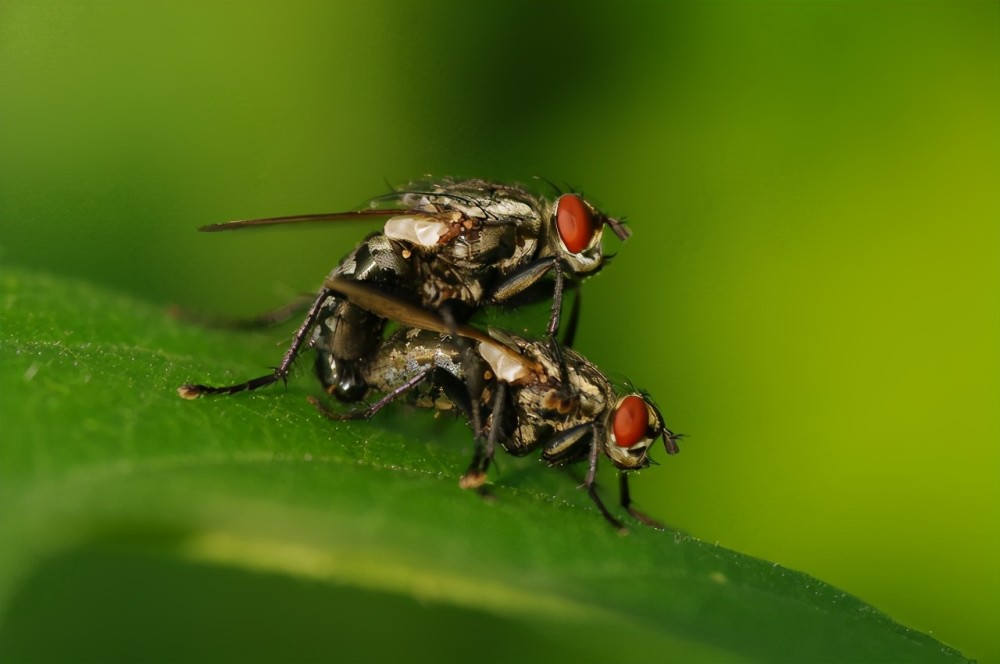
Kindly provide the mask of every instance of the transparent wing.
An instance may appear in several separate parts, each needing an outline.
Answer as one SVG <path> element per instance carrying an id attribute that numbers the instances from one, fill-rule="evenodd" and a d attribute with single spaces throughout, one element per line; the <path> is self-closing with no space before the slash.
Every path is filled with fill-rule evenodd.
<path id="1" fill-rule="evenodd" d="M 376 218 L 385 218 L 396 215 L 405 214 L 416 214 L 420 211 L 403 208 L 371 208 L 373 209 L 331 213 L 322 213 L 255 219 L 239 220 L 203 226 L 197 229 L 202 232 L 214 232 L 238 230 L 250 227 L 306 223 L 319 223 L 362 220 Z"/>
<path id="2" fill-rule="evenodd" d="M 520 366 L 530 373 L 538 373 L 540 367 L 514 349 L 494 339 L 481 330 L 466 324 L 458 324 L 451 326 L 441 317 L 433 312 L 391 295 L 377 288 L 357 281 L 337 277 L 326 280 L 325 288 L 343 295 L 352 303 L 379 316 L 396 321 L 405 325 L 443 334 L 456 335 L 479 342 L 491 355 L 504 357 L 506 361 Z"/>

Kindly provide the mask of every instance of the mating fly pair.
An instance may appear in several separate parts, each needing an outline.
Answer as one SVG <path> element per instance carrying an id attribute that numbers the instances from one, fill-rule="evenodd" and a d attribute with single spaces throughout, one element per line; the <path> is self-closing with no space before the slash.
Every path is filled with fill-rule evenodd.
<path id="1" fill-rule="evenodd" d="M 383 340 L 387 318 L 449 335 L 435 338 L 443 357 L 461 353 L 452 371 L 443 372 L 466 385 L 465 397 L 455 396 L 459 403 L 468 402 L 477 438 L 477 454 L 462 486 L 481 485 L 496 441 L 509 451 L 524 453 L 539 446 L 546 432 L 565 432 L 553 419 L 565 418 L 567 405 L 552 411 L 547 403 L 521 403 L 513 425 L 495 412 L 509 386 L 521 385 L 496 371 L 482 373 L 465 367 L 480 364 L 486 355 L 500 353 L 510 363 L 517 352 L 509 344 L 479 340 L 478 352 L 472 353 L 463 322 L 482 306 L 528 301 L 551 284 L 553 301 L 545 345 L 526 341 L 521 356 L 544 355 L 554 365 L 546 375 L 562 403 L 583 402 L 594 386 L 593 379 L 584 380 L 585 390 L 574 376 L 598 371 L 576 354 L 562 349 L 556 341 L 565 287 L 600 269 L 604 261 L 601 239 L 605 224 L 623 241 L 629 235 L 621 223 L 604 215 L 577 194 L 563 194 L 553 200 L 533 194 L 522 187 L 472 180 L 415 183 L 372 201 L 368 210 L 241 221 L 202 227 L 203 231 L 235 230 L 254 226 L 386 217 L 384 232 L 371 234 L 333 270 L 310 307 L 277 369 L 266 375 L 230 386 L 186 385 L 178 389 L 182 397 L 193 398 L 206 394 L 232 394 L 286 380 L 292 365 L 304 346 L 317 349 L 316 370 L 327 392 L 344 401 L 358 401 L 374 388 L 398 396 L 427 378 L 414 375 L 399 383 L 386 358 L 401 358 L 399 334 Z M 590 437 L 583 429 L 545 445 L 547 461 L 558 463 L 578 459 L 581 440 Z M 508 440 L 502 432 L 513 427 L 515 432 L 537 419 L 536 434 Z M 608 519 L 618 524 L 596 497 L 592 476 L 597 456 L 591 454 L 590 493 Z M 344 292 L 345 282 L 371 285 L 349 299 Z M 413 322 L 421 310 L 440 323 Z M 671 454 L 677 450 L 673 436 L 666 431 L 664 439 Z M 578 297 L 574 301 L 568 336 L 575 325 Z M 622 480 L 622 502 L 628 507 L 627 480 Z M 650 406 L 649 422 L 661 422 L 655 407 Z M 425 351 L 436 345 L 426 336 L 419 342 Z M 635 468 L 647 464 L 643 446 L 640 466 L 616 464 L 620 468 Z M 495 403 L 484 405 L 482 396 L 493 393 Z M 482 422 L 489 417 L 489 435 L 483 435 Z M 638 413 L 635 402 L 626 400 L 629 412 Z M 528 394 L 522 389 L 509 389 L 515 395 Z"/>

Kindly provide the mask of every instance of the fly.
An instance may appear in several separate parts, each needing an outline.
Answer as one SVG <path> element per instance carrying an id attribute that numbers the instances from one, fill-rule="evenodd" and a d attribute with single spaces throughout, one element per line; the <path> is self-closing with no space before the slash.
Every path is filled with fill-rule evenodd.
<path id="1" fill-rule="evenodd" d="M 604 262 L 601 238 L 606 225 L 623 241 L 631 235 L 621 222 L 606 215 L 576 193 L 560 193 L 555 199 L 537 195 L 520 186 L 477 180 L 445 180 L 414 183 L 370 202 L 369 210 L 237 221 L 201 227 L 206 232 L 235 230 L 258 226 L 371 218 L 387 218 L 382 232 L 370 235 L 331 272 L 329 276 L 373 284 L 426 309 L 439 312 L 452 327 L 485 305 L 516 302 L 552 276 L 552 307 L 546 331 L 554 353 L 561 353 L 555 339 L 559 326 L 565 287 L 599 270 Z M 182 397 L 193 398 L 207 394 L 233 394 L 286 380 L 291 367 L 304 345 L 317 349 L 317 373 L 327 392 L 345 401 L 358 400 L 368 389 L 359 367 L 378 347 L 387 319 L 348 302 L 325 286 L 317 294 L 279 365 L 269 374 L 230 386 L 187 384 L 178 389 Z M 571 338 L 575 326 L 576 300 L 567 335 Z"/>
<path id="2" fill-rule="evenodd" d="M 575 351 L 566 348 L 558 359 L 548 343 L 523 339 L 491 328 L 488 334 L 470 325 L 453 326 L 434 314 L 364 284 L 337 278 L 326 281 L 326 288 L 383 317 L 394 319 L 403 325 L 359 366 L 370 389 L 386 395 L 368 408 L 337 414 L 311 400 L 330 419 L 368 419 L 399 396 L 410 395 L 418 406 L 437 407 L 461 404 L 468 394 L 464 389 L 474 374 L 480 373 L 484 387 L 478 397 L 485 416 L 487 439 L 477 438 L 477 448 L 470 467 L 459 483 L 465 489 L 482 485 L 496 445 L 517 457 L 542 449 L 542 459 L 554 466 L 587 459 L 588 469 L 584 485 L 601 514 L 618 529 L 625 526 L 607 509 L 596 490 L 596 472 L 600 456 L 606 456 L 619 471 L 620 504 L 629 514 L 649 526 L 663 526 L 631 505 L 627 473 L 650 465 L 648 450 L 661 437 L 668 454 L 679 453 L 678 437 L 666 427 L 659 409 L 645 393 L 617 389 L 597 367 Z M 457 336 L 475 342 L 477 348 L 472 361 L 461 349 Z M 562 384 L 560 360 L 565 363 L 569 384 Z"/>

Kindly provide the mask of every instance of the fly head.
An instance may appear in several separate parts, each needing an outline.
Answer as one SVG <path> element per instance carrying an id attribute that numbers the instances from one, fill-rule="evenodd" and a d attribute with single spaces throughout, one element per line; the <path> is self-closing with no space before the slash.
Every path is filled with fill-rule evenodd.
<path id="1" fill-rule="evenodd" d="M 562 194 L 552 206 L 548 214 L 548 242 L 553 251 L 566 266 L 571 273 L 581 275 L 596 271 L 601 267 L 603 260 L 603 253 L 601 241 L 605 224 L 610 226 L 617 236 L 624 241 L 630 235 L 619 221 L 609 218 L 576 193 Z"/>
<path id="2" fill-rule="evenodd" d="M 655 405 L 645 394 L 630 394 L 619 399 L 609 413 L 604 429 L 603 443 L 605 453 L 620 470 L 636 470 L 648 466 L 651 462 L 647 452 L 658 438 L 662 438 L 668 455 L 680 452 L 676 442 L 678 436 L 665 427 L 662 416 Z"/>

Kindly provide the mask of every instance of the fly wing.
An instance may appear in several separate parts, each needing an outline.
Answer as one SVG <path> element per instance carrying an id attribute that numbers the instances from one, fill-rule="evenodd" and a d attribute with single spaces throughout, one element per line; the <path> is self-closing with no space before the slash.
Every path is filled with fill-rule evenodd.
<path id="1" fill-rule="evenodd" d="M 453 328 L 435 313 L 396 297 L 366 283 L 333 276 L 325 282 L 325 287 L 344 296 L 352 303 L 381 317 L 397 321 L 405 325 L 443 334 L 453 334 L 479 342 L 480 353 L 492 364 L 500 359 L 507 368 L 504 373 L 509 377 L 505 382 L 513 382 L 539 371 L 540 367 L 511 347 L 499 342 L 475 327 L 465 324 L 456 324 Z M 521 371 L 510 367 L 521 367 Z"/>
<path id="2" fill-rule="evenodd" d="M 203 226 L 198 229 L 202 232 L 215 232 L 235 230 L 258 226 L 269 226 L 306 223 L 320 223 L 342 221 L 352 221 L 373 218 L 387 218 L 383 232 L 388 238 L 432 250 L 444 242 L 454 230 L 462 215 L 452 212 L 433 213 L 403 208 L 373 208 L 367 210 L 333 213 L 325 213 L 268 218 L 241 220 Z M 464 227 L 457 225 L 459 231 Z"/>
<path id="3" fill-rule="evenodd" d="M 458 324 L 452 329 L 443 318 L 432 312 L 363 282 L 337 277 L 326 279 L 324 286 L 328 289 L 343 295 L 352 303 L 381 317 L 397 321 L 405 325 L 444 334 L 452 334 L 482 342 L 497 344 L 488 335 L 474 327 L 464 324 Z"/>
<path id="4" fill-rule="evenodd" d="M 268 226 L 303 223 L 318 223 L 359 220 L 374 218 L 384 218 L 396 215 L 419 214 L 420 211 L 403 208 L 385 209 L 374 208 L 364 210 L 330 213 L 309 214 L 267 218 L 240 220 L 208 225 L 198 228 L 202 232 L 215 232 L 235 230 L 258 226 Z"/>

